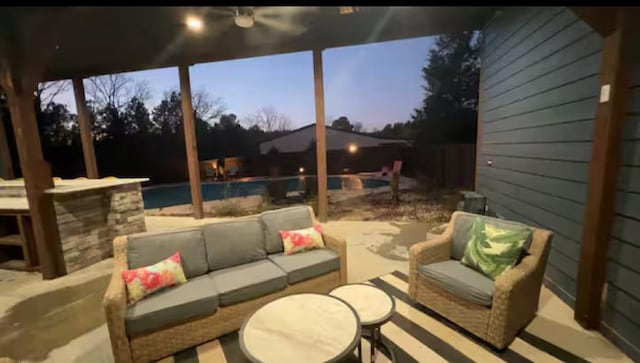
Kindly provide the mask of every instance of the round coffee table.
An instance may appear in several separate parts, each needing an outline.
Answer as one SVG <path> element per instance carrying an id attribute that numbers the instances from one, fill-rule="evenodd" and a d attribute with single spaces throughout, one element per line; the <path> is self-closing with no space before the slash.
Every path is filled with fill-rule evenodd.
<path id="1" fill-rule="evenodd" d="M 390 320 L 395 310 L 395 301 L 390 295 L 376 287 L 367 284 L 357 283 L 353 283 L 340 286 L 332 290 L 329 295 L 337 297 L 343 300 L 353 307 L 359 317 L 363 331 L 369 331 L 371 336 L 371 362 L 375 361 L 377 348 L 383 346 L 388 352 L 392 361 L 394 361 L 393 353 L 391 349 L 382 342 L 381 326 Z M 362 360 L 361 345 L 358 343 L 358 357 Z"/>
<path id="2" fill-rule="evenodd" d="M 352 353 L 360 341 L 361 331 L 359 318 L 352 307 L 340 299 L 332 296 L 312 293 L 302 293 L 283 297 L 266 304 L 246 319 L 240 330 L 239 337 L 240 346 L 245 355 L 254 362 L 334 362 Z"/>

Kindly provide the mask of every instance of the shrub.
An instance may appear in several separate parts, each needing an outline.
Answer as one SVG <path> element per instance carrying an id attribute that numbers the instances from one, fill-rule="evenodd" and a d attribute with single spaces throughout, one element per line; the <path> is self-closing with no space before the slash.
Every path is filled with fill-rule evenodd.
<path id="1" fill-rule="evenodd" d="M 239 204 L 228 200 L 222 200 L 219 204 L 211 208 L 210 213 L 216 216 L 221 217 L 236 217 L 244 215 L 246 213 L 240 208 Z"/>

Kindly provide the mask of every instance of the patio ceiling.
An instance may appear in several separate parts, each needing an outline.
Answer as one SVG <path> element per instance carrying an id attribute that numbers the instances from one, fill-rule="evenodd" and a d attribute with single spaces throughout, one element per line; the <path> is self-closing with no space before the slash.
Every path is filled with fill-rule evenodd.
<path id="1" fill-rule="evenodd" d="M 0 17 L 0 30 L 14 48 L 0 50 L 12 59 L 39 57 L 44 48 L 50 50 L 43 80 L 47 81 L 92 76 L 173 66 L 337 47 L 479 29 L 492 17 L 496 8 L 484 7 L 360 7 L 358 12 L 341 15 L 338 7 L 271 7 L 259 10 L 267 20 L 293 24 L 305 30 L 296 34 L 280 31 L 257 22 L 253 28 L 244 29 L 234 25 L 232 7 L 87 7 L 41 8 L 14 8 L 4 8 Z M 196 15 L 202 18 L 204 26 L 200 33 L 189 32 L 184 24 L 188 15 Z"/>

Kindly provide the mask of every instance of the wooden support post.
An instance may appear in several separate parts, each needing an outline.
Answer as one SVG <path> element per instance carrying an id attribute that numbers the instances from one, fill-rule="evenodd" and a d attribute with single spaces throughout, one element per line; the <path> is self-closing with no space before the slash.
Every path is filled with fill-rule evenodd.
<path id="1" fill-rule="evenodd" d="M 52 180 L 50 166 L 43 158 L 33 100 L 35 88 L 38 83 L 26 81 L 4 69 L 0 81 L 7 94 L 12 123 L 19 156 L 21 169 L 24 180 L 38 256 L 39 267 L 44 279 L 52 279 L 67 273 L 63 257 L 55 211 L 52 196 L 43 192 L 54 186 Z"/>
<path id="2" fill-rule="evenodd" d="M 581 252 L 577 277 L 577 288 L 574 318 L 585 328 L 591 329 L 599 327 L 602 293 L 606 278 L 606 270 L 608 251 L 615 206 L 616 183 L 620 165 L 620 139 L 626 117 L 630 73 L 631 39 L 629 32 L 630 23 L 626 11 L 618 10 L 613 20 L 615 24 L 611 33 L 604 36 L 600 74 L 601 94 L 595 117 L 591 161 L 589 165 L 588 186 L 582 235 Z"/>
<path id="3" fill-rule="evenodd" d="M 190 81 L 189 70 L 187 65 L 181 65 L 179 68 L 179 75 L 181 92 L 182 114 L 183 114 L 185 142 L 190 184 L 194 218 L 199 219 L 204 217 L 198 156 L 194 118 Z"/>
<path id="4" fill-rule="evenodd" d="M 15 179 L 12 160 L 4 123 L 3 113 L 0 109 L 0 156 L 1 162 L 0 177 L 7 179 Z"/>
<path id="5" fill-rule="evenodd" d="M 314 82 L 315 100 L 316 122 L 316 144 L 317 166 L 318 194 L 318 218 L 320 222 L 326 222 L 328 217 L 328 204 L 327 181 L 326 146 L 325 114 L 324 103 L 323 71 L 322 50 L 316 49 L 313 52 Z"/>
<path id="6" fill-rule="evenodd" d="M 82 78 L 77 78 L 73 79 L 73 85 L 77 111 L 78 117 L 78 121 L 86 172 L 87 177 L 91 179 L 95 179 L 99 178 L 96 159 L 93 140 L 91 116 L 87 107 L 83 82 Z"/>

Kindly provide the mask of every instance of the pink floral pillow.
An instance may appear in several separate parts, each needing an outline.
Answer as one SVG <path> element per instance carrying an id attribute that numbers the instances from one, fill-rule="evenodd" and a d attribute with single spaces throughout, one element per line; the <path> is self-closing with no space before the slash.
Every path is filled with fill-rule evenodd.
<path id="1" fill-rule="evenodd" d="M 309 228 L 304 229 L 287 231 L 288 230 L 281 230 L 280 233 L 283 241 L 284 255 L 288 255 L 316 248 L 324 248 L 325 246 L 322 236 L 321 226 L 318 224 L 314 224 L 314 226 Z"/>
<path id="2" fill-rule="evenodd" d="M 146 296 L 161 289 L 178 284 L 182 284 L 187 281 L 181 264 L 181 257 L 178 251 L 171 256 L 164 260 L 153 265 L 130 270 L 126 270 L 122 271 L 122 276 L 125 282 L 127 288 L 129 304 L 134 303 L 142 299 Z"/>

